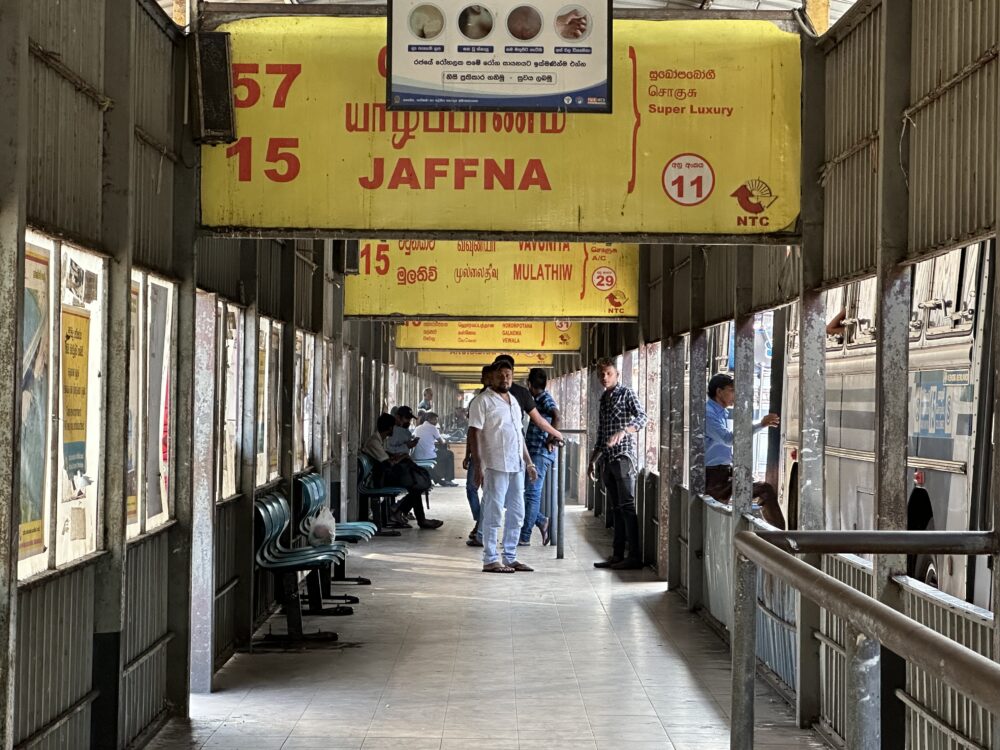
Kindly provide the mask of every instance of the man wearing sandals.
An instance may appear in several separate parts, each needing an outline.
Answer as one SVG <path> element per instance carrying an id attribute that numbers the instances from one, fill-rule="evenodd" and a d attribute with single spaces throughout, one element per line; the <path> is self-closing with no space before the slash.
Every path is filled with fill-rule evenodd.
<path id="1" fill-rule="evenodd" d="M 480 528 L 484 545 L 483 572 L 499 573 L 529 572 L 533 569 L 517 560 L 518 541 L 524 517 L 524 488 L 525 466 L 529 481 L 535 481 L 537 475 L 527 450 L 522 431 L 522 410 L 509 391 L 513 380 L 513 369 L 506 361 L 495 363 L 489 385 L 470 405 L 469 429 L 476 484 L 483 487 L 480 517 Z M 501 559 L 497 552 L 498 538 L 502 519 L 504 528 L 502 538 L 503 555 Z"/>

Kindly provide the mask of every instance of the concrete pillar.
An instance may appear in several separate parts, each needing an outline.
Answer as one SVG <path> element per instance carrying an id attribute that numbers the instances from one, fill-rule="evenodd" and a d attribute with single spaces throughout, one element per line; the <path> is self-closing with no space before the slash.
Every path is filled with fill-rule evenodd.
<path id="1" fill-rule="evenodd" d="M 28 65 L 27 2 L 0 3 L 0 96 L 8 105 L 8 112 L 0 121 L 0 196 L 0 425 L 5 425 L 0 431 L 0 747 L 11 748 L 15 738 L 14 711 L 17 598 L 18 531 L 20 520 L 19 503 L 22 329 L 27 162 Z"/>
<path id="2" fill-rule="evenodd" d="M 651 251 L 662 253 L 660 291 L 660 328 L 661 356 L 660 369 L 659 462 L 658 529 L 657 549 L 658 572 L 660 579 L 668 582 L 668 588 L 679 583 L 679 546 L 676 531 L 671 525 L 680 525 L 679 509 L 673 501 L 674 491 L 671 481 L 671 416 L 671 399 L 674 392 L 672 379 L 673 329 L 673 247 L 669 245 L 652 246 Z M 679 511 L 675 516 L 673 510 Z"/>
<path id="3" fill-rule="evenodd" d="M 910 102 L 911 21 L 912 7 L 910 0 L 884 0 L 881 9 L 882 80 L 879 107 L 880 136 L 877 169 L 878 181 L 876 224 L 877 238 L 876 386 L 875 485 L 875 523 L 878 530 L 905 530 L 907 505 L 908 387 L 909 322 L 911 306 L 911 270 L 901 264 L 908 251 L 909 195 L 906 172 L 908 163 L 904 113 Z M 880 672 L 881 718 L 881 747 L 886 750 L 905 747 L 906 710 L 894 691 L 905 688 L 905 661 L 883 647 Z M 874 591 L 876 598 L 893 607 L 902 608 L 900 590 L 891 580 L 893 575 L 907 571 L 905 555 L 876 555 L 874 561 Z"/>
<path id="4" fill-rule="evenodd" d="M 294 241 L 288 240 L 281 246 L 280 263 L 280 277 L 279 319 L 283 323 L 281 339 L 279 408 L 280 412 L 280 438 L 279 471 L 286 497 L 291 507 L 293 497 L 292 479 L 294 472 L 296 420 L 295 415 L 295 363 L 296 329 L 295 300 L 297 292 L 295 281 L 297 261 Z M 291 541 L 292 529 L 288 529 L 287 543 Z"/>

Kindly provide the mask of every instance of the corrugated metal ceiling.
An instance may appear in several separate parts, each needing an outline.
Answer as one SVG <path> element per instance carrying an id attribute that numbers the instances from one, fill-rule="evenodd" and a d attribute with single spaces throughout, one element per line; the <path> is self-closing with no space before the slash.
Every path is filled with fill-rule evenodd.
<path id="1" fill-rule="evenodd" d="M 803 0 L 614 0 L 614 8 L 684 9 L 697 9 L 705 6 L 706 11 L 717 10 L 789 10 L 803 6 Z M 226 2 L 236 4 L 252 2 L 281 5 L 340 4 L 337 0 L 214 0 L 218 2 Z M 830 24 L 835 23 L 857 0 L 830 0 Z M 384 0 L 350 0 L 350 4 L 384 4 Z M 173 0 L 156 0 L 169 13 L 173 4 Z"/>

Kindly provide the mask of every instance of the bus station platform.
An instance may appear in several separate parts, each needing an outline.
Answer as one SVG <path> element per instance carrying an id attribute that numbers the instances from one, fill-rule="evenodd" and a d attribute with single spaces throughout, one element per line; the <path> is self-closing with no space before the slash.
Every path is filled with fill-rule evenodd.
<path id="1" fill-rule="evenodd" d="M 313 650 L 238 654 L 217 674 L 217 692 L 193 697 L 190 721 L 174 720 L 148 746 L 154 750 L 209 748 L 221 750 L 470 750 L 500 747 L 525 750 L 723 750 L 729 746 L 731 667 L 728 646 L 675 594 L 665 592 L 653 571 L 594 570 L 592 563 L 606 556 L 609 532 L 581 506 L 569 506 L 566 517 L 566 557 L 556 562 L 553 546 L 521 548 L 520 558 L 536 571 L 499 577 L 481 574 L 480 550 L 465 546 L 469 515 L 462 488 L 434 490 L 435 512 L 446 524 L 440 529 L 381 540 L 355 557 L 376 583 L 358 590 L 362 599 L 357 616 L 335 620 L 339 641 Z M 825 746 L 814 733 L 796 728 L 793 709 L 758 678 L 755 747 L 764 750 L 787 750 Z M 306 631 L 332 627 L 331 619 L 305 616 Z M 281 631 L 285 619 L 278 614 L 261 629 Z"/>

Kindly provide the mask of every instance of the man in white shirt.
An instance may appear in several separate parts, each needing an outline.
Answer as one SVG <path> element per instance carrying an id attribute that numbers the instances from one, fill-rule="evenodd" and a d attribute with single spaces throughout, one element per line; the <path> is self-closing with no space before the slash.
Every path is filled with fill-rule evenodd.
<path id="1" fill-rule="evenodd" d="M 533 569 L 517 560 L 518 542 L 524 515 L 524 479 L 526 466 L 529 479 L 537 477 L 523 438 L 521 408 L 509 392 L 513 379 L 513 369 L 505 362 L 497 362 L 489 385 L 470 404 L 469 429 L 476 484 L 483 487 L 480 522 L 483 544 L 483 572 L 499 573 L 529 572 Z M 504 523 L 502 562 L 496 550 L 501 519 Z"/>
<path id="2" fill-rule="evenodd" d="M 435 466 L 430 472 L 432 478 L 438 485 L 453 487 L 458 485 L 453 481 L 454 471 L 454 454 L 446 448 L 447 443 L 438 427 L 438 415 L 433 411 L 423 414 L 423 420 L 414 431 L 413 436 L 419 440 L 410 455 L 414 461 L 436 461 Z"/>

